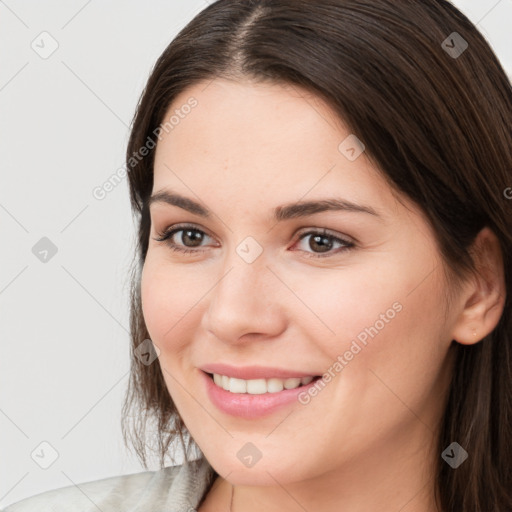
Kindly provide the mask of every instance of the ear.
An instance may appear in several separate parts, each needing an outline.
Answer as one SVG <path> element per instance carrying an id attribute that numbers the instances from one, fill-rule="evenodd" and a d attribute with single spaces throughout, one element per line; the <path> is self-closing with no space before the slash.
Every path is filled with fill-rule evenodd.
<path id="1" fill-rule="evenodd" d="M 462 344 L 469 345 L 477 343 L 492 331 L 498 323 L 503 311 L 506 297 L 506 291 L 502 251 L 498 239 L 492 230 L 486 226 L 478 234 L 471 248 L 476 266 L 476 274 L 468 283 L 464 290 L 464 295 L 461 297 L 463 308 L 453 328 L 452 339 Z"/>

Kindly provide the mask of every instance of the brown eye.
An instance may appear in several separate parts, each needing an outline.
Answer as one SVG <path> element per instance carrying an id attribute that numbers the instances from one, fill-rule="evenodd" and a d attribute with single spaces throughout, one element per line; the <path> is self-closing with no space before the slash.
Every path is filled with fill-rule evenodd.
<path id="1" fill-rule="evenodd" d="M 203 238 L 204 233 L 200 232 L 197 230 L 188 229 L 184 230 L 185 229 L 181 229 L 174 232 L 175 233 L 182 231 L 181 237 L 181 241 L 186 245 L 190 242 L 192 247 L 199 246 Z"/>
<path id="2" fill-rule="evenodd" d="M 327 257 L 352 249 L 355 245 L 354 243 L 329 233 L 325 230 L 320 231 L 310 231 L 302 234 L 299 239 L 300 242 L 309 237 L 309 243 L 305 244 L 312 251 L 308 257 Z M 341 246 L 338 250 L 332 251 L 333 247 L 337 244 L 341 244 Z M 309 252 L 308 250 L 303 248 L 302 251 Z M 321 253 L 327 254 L 325 256 Z"/>
<path id="3" fill-rule="evenodd" d="M 192 226 L 176 226 L 171 229 L 168 229 L 162 233 L 158 233 L 158 238 L 154 239 L 159 242 L 164 242 L 173 250 L 187 253 L 194 252 L 198 252 L 193 248 L 200 247 L 205 236 L 209 236 L 203 231 Z M 174 236 L 181 232 L 181 236 L 175 237 L 182 243 L 176 243 Z"/>

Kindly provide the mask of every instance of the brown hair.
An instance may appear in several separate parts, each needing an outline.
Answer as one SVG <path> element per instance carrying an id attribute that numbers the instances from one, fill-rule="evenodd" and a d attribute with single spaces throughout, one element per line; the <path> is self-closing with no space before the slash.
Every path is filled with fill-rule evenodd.
<path id="1" fill-rule="evenodd" d="M 123 407 L 123 435 L 130 440 L 145 467 L 147 443 L 145 427 L 150 419 L 156 420 L 161 467 L 170 442 L 179 438 L 184 448 L 185 427 L 166 388 L 159 364 L 144 365 L 133 351 L 149 335 L 141 312 L 140 273 L 147 253 L 150 223 L 147 201 L 152 191 L 154 148 L 142 160 L 132 158 L 155 134 L 174 98 L 191 85 L 217 77 L 256 80 L 298 85 L 324 99 L 356 136 L 364 142 L 367 155 L 393 188 L 414 201 L 425 213 L 434 230 L 452 287 L 447 296 L 475 269 L 470 246 L 481 229 L 488 225 L 499 239 L 503 257 L 507 295 L 501 321 L 491 333 L 475 345 L 457 344 L 454 371 L 438 440 L 439 460 L 436 477 L 436 499 L 441 510 L 463 512 L 504 512 L 512 509 L 512 350 L 511 344 L 512 312 L 510 298 L 512 287 L 512 204 L 503 191 L 512 185 L 512 86 L 496 56 L 476 27 L 447 0 L 219 0 L 202 11 L 181 31 L 157 60 L 137 107 L 126 154 L 132 207 L 138 221 L 138 246 L 132 274 L 131 317 L 131 376 Z M 454 470 L 441 459 L 441 451 L 455 440 L 470 453 L 470 460 Z M 468 47 L 458 56 L 448 48 L 463 49 L 464 40 Z"/>

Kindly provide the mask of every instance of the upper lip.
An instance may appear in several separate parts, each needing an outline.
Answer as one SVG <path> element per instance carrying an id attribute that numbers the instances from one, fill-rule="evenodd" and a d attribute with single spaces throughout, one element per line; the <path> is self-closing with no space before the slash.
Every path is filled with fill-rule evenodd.
<path id="1" fill-rule="evenodd" d="M 252 366 L 235 366 L 219 363 L 215 363 L 213 364 L 208 364 L 201 367 L 201 370 L 207 373 L 213 373 L 246 380 L 257 379 L 263 379 L 278 378 L 282 379 L 293 378 L 299 378 L 311 376 L 316 376 L 316 374 L 274 367 Z"/>

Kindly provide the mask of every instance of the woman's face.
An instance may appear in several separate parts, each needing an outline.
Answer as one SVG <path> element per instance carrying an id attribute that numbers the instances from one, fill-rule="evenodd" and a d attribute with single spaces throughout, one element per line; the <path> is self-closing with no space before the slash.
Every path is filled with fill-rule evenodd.
<path id="1" fill-rule="evenodd" d="M 300 89 L 280 85 L 239 83 L 219 79 L 191 87 L 176 98 L 165 119 L 175 115 L 171 130 L 163 131 L 155 155 L 153 194 L 164 192 L 184 197 L 180 206 L 159 199 L 152 202 L 149 246 L 141 280 L 143 311 L 150 337 L 160 351 L 159 360 L 167 387 L 189 431 L 215 469 L 233 483 L 257 485 L 298 482 L 330 472 L 346 481 L 369 476 L 368 461 L 373 470 L 399 460 L 405 475 L 427 463 L 450 372 L 448 353 L 455 316 L 445 305 L 446 293 L 440 257 L 432 231 L 420 211 L 403 197 L 401 205 L 353 137 L 324 102 Z M 235 368 L 217 370 L 227 376 L 273 377 L 281 370 L 292 376 L 324 376 L 323 380 L 297 390 L 262 394 L 261 382 L 249 385 L 257 394 L 238 394 L 216 388 L 217 404 L 208 394 L 215 385 L 202 369 L 214 364 L 226 364 Z M 182 228 L 165 241 L 154 240 L 177 224 Z M 275 369 L 261 373 L 235 373 L 253 366 Z M 340 209 L 341 200 L 357 204 L 358 208 Z M 234 391 L 247 383 L 233 380 Z M 191 252 L 172 251 L 171 244 Z M 289 206 L 320 202 L 320 206 Z M 277 390 L 284 381 L 272 380 Z"/>

